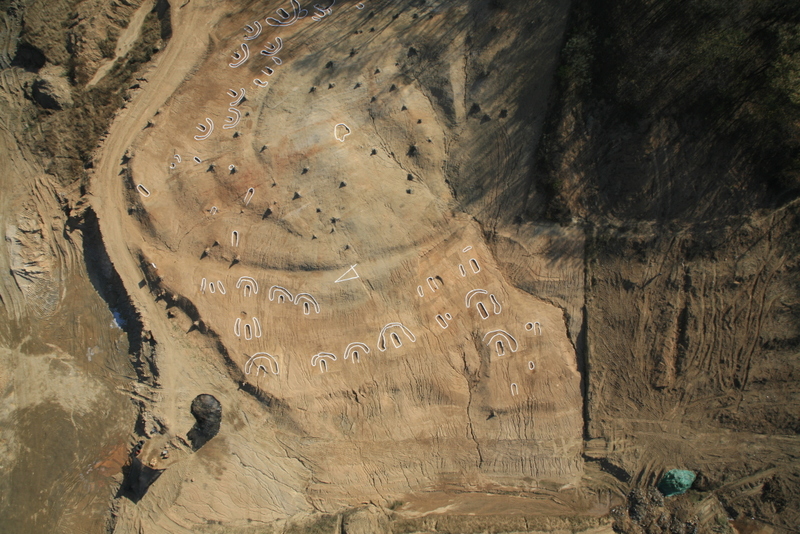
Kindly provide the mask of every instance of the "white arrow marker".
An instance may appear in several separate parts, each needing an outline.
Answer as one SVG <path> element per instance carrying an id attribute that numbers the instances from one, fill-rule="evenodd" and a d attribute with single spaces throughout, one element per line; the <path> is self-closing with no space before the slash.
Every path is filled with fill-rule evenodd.
<path id="1" fill-rule="evenodd" d="M 334 282 L 337 283 L 352 280 L 360 278 L 359 274 L 356 272 L 355 268 L 357 264 L 354 264 L 343 274 Z"/>

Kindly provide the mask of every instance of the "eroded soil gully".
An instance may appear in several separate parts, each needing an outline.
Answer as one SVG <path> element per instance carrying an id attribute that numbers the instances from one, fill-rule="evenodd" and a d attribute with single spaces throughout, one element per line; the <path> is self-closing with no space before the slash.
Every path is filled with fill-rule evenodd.
<path id="1" fill-rule="evenodd" d="M 144 329 L 141 318 L 116 270 L 114 269 L 106 249 L 95 212 L 89 207 L 78 224 L 83 235 L 84 259 L 91 282 L 95 289 L 108 306 L 114 316 L 118 326 L 126 333 L 131 361 L 140 382 L 153 386 L 158 384 L 158 370 L 153 355 L 155 351 L 155 342 L 149 332 Z"/>

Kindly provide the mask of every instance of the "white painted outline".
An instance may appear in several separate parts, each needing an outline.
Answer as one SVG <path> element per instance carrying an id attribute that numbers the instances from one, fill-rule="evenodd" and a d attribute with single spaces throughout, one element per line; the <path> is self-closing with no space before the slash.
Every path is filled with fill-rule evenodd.
<path id="1" fill-rule="evenodd" d="M 402 346 L 402 342 L 400 338 L 396 332 L 391 332 L 390 334 L 390 338 L 395 348 L 401 348 Z"/>
<path id="2" fill-rule="evenodd" d="M 360 3 L 355 6 L 355 7 L 360 10 L 363 10 L 365 6 L 364 5 L 363 3 Z"/>
<path id="3" fill-rule="evenodd" d="M 198 141 L 202 141 L 208 138 L 212 134 L 214 129 L 214 125 L 213 120 L 209 118 L 205 118 L 205 120 L 208 125 L 208 127 L 202 124 L 203 123 L 198 123 L 197 129 L 202 132 L 205 132 L 201 135 L 195 135 L 194 139 Z"/>
<path id="4" fill-rule="evenodd" d="M 216 206 L 212 206 L 209 211 L 210 213 L 210 215 L 214 215 L 218 212 L 218 208 Z"/>
<path id="5" fill-rule="evenodd" d="M 205 293 L 206 284 L 207 282 L 206 278 L 202 278 L 200 285 L 200 291 L 201 293 Z"/>
<path id="6" fill-rule="evenodd" d="M 245 206 L 249 205 L 249 204 L 253 197 L 255 192 L 255 189 L 251 187 L 252 188 L 248 188 L 243 200 Z"/>
<path id="7" fill-rule="evenodd" d="M 253 278 L 249 276 L 242 276 L 237 280 L 236 288 L 239 289 L 244 285 L 244 296 L 247 297 L 251 296 L 253 294 L 258 294 L 258 290 L 259 290 L 257 281 Z"/>
<path id="8" fill-rule="evenodd" d="M 287 300 L 291 303 L 294 303 L 294 298 L 291 292 L 285 288 L 277 285 L 270 286 L 270 289 L 268 295 L 270 301 L 275 301 L 275 292 L 282 292 L 283 294 L 278 296 L 278 302 L 282 303 Z"/>
<path id="9" fill-rule="evenodd" d="M 272 61 L 277 65 L 282 65 L 282 60 L 278 57 L 271 57 Z"/>
<path id="10" fill-rule="evenodd" d="M 215 286 L 213 282 L 209 282 L 208 285 L 209 290 L 212 294 L 216 293 L 216 290 Z"/>
<path id="11" fill-rule="evenodd" d="M 202 161 L 199 157 L 195 156 L 194 156 L 193 160 L 194 160 L 196 164 L 201 164 L 202 162 Z"/>
<path id="12" fill-rule="evenodd" d="M 359 264 L 353 264 L 350 268 L 337 279 L 334 283 L 338 283 L 352 280 L 360 278 L 359 274 L 356 272 L 355 267 Z M 345 278 L 351 271 L 354 275 Z"/>
<path id="13" fill-rule="evenodd" d="M 535 364 L 533 361 L 529 361 L 528 364 L 528 369 L 531 371 L 535 370 Z"/>
<path id="14" fill-rule="evenodd" d="M 223 124 L 223 129 L 231 129 L 237 126 L 241 119 L 241 114 L 239 110 L 235 107 L 231 107 L 227 110 L 233 114 L 233 116 L 226 116 L 226 124 Z"/>
<path id="15" fill-rule="evenodd" d="M 519 345 L 517 341 L 511 334 L 506 331 L 501 329 L 497 329 L 489 332 L 483 336 L 483 340 L 489 347 L 497 336 L 504 336 L 510 341 L 509 346 L 512 352 L 517 352 L 519 348 Z M 499 346 L 494 347 L 497 351 L 499 356 L 505 355 L 505 350 L 499 350 L 502 348 Z M 487 337 L 489 337 L 488 343 L 487 341 Z"/>
<path id="16" fill-rule="evenodd" d="M 237 318 L 235 321 L 233 329 L 236 336 L 239 337 L 241 336 L 241 318 Z"/>
<path id="17" fill-rule="evenodd" d="M 542 330 L 541 325 L 538 321 L 536 322 L 529 322 L 525 324 L 525 330 L 528 331 L 533 331 L 533 335 L 538 335 L 542 335 Z M 538 326 L 538 334 L 537 334 L 536 330 Z"/>
<path id="18" fill-rule="evenodd" d="M 473 289 L 466 294 L 465 299 L 465 304 L 467 308 L 470 308 L 471 302 L 471 300 L 475 295 L 480 294 L 484 294 L 485 296 L 489 292 L 483 289 Z"/>
<path id="19" fill-rule="evenodd" d="M 352 133 L 352 130 L 344 123 L 339 123 L 334 126 L 334 136 L 339 142 L 344 142 L 346 137 Z M 341 125 L 347 132 L 340 136 L 338 132 L 338 129 Z"/>
<path id="20" fill-rule="evenodd" d="M 480 266 L 475 258 L 471 258 L 469 261 L 470 266 L 472 270 L 475 274 L 477 274 L 481 271 L 481 267 Z"/>
<path id="21" fill-rule="evenodd" d="M 271 372 L 277 376 L 279 373 L 279 365 L 277 359 L 268 353 L 262 352 L 257 352 L 251 356 L 249 360 L 246 362 L 244 367 L 245 373 L 249 375 L 255 362 L 261 360 L 266 360 L 270 365 L 266 367 L 260 363 L 256 365 L 256 371 L 255 376 L 259 375 L 260 371 L 264 371 L 264 374 L 268 374 Z"/>
<path id="22" fill-rule="evenodd" d="M 448 321 L 452 321 L 453 319 L 452 315 L 449 313 L 445 313 L 445 317 Z"/>
<path id="23" fill-rule="evenodd" d="M 472 246 L 468 246 L 462 249 L 463 254 L 464 253 L 468 252 L 468 251 L 472 250 L 473 247 Z"/>
<path id="24" fill-rule="evenodd" d="M 384 326 L 379 334 L 378 343 L 378 348 L 381 352 L 385 352 L 387 350 L 385 334 L 388 328 L 392 328 L 399 327 L 411 342 L 416 342 L 416 338 L 412 331 L 399 322 L 392 322 Z M 398 349 L 399 347 L 393 338 L 393 343 Z M 400 338 L 396 336 L 398 343 Z M 399 346 L 403 346 L 401 342 Z"/>
<path id="25" fill-rule="evenodd" d="M 266 67 L 260 71 L 267 76 L 271 76 L 273 75 L 275 71 L 273 69 L 269 67 Z"/>
<path id="26" fill-rule="evenodd" d="M 499 315 L 500 314 L 502 310 L 502 306 L 501 305 L 494 294 L 490 294 L 490 296 L 489 297 L 492 303 L 493 307 L 493 311 L 495 315 Z"/>
<path id="27" fill-rule="evenodd" d="M 239 246 L 239 240 L 240 236 L 238 231 L 237 230 L 233 230 L 231 234 L 231 242 L 232 246 L 237 247 Z"/>
<path id="28" fill-rule="evenodd" d="M 244 326 L 244 334 L 245 340 L 252 340 L 253 335 L 252 332 L 252 327 L 249 323 L 245 323 Z"/>
<path id="29" fill-rule="evenodd" d="M 320 22 L 324 17 L 332 15 L 332 8 L 335 4 L 335 0 L 332 0 L 330 5 L 326 8 L 322 8 L 317 4 L 314 5 L 314 8 L 320 13 L 311 17 L 313 21 Z"/>
<path id="30" fill-rule="evenodd" d="M 308 293 L 298 293 L 294 298 L 294 304 L 297 305 L 299 304 L 301 300 L 305 300 L 313 304 L 316 314 L 320 314 L 320 307 L 316 300 L 313 296 Z M 308 306 L 304 304 L 304 315 L 310 315 L 310 310 Z"/>
<path id="31" fill-rule="evenodd" d="M 283 8 L 279 8 L 276 12 L 284 21 L 281 21 L 272 17 L 267 17 L 265 21 L 269 25 L 275 27 L 281 27 L 293 25 L 298 20 L 303 18 L 308 14 L 308 10 L 302 9 L 298 0 L 290 0 L 293 10 L 293 15 L 290 16 L 288 12 Z"/>
<path id="32" fill-rule="evenodd" d="M 344 361 L 351 357 L 351 363 L 360 363 L 360 352 L 356 349 L 362 348 L 366 354 L 370 354 L 370 349 L 365 343 L 361 342 L 353 342 L 348 344 L 344 352 Z"/>
<path id="33" fill-rule="evenodd" d="M 267 57 L 274 57 L 277 53 L 281 51 L 283 47 L 283 42 L 280 37 L 276 37 L 274 45 L 268 41 L 263 50 L 261 50 L 260 54 Z"/>
<path id="34" fill-rule="evenodd" d="M 267 87 L 269 84 L 269 82 L 267 81 L 265 82 L 257 78 L 253 80 L 253 83 L 257 86 L 263 88 Z"/>
<path id="35" fill-rule="evenodd" d="M 234 61 L 233 63 L 229 63 L 229 67 L 233 68 L 237 68 L 243 64 L 249 59 L 250 55 L 249 47 L 246 43 L 242 43 L 241 45 L 242 53 L 241 54 L 237 51 L 233 53 L 232 57 Z"/>
<path id="36" fill-rule="evenodd" d="M 174 169 L 176 168 L 176 164 L 173 162 L 171 163 L 170 164 L 170 169 Z"/>
<path id="37" fill-rule="evenodd" d="M 459 267 L 460 273 L 462 277 L 466 277 L 467 274 L 463 264 L 459 264 Z"/>
<path id="38" fill-rule="evenodd" d="M 244 27 L 245 31 L 247 35 L 243 36 L 245 40 L 253 40 L 257 38 L 261 33 L 263 28 L 259 21 L 254 21 L 253 26 L 249 24 Z"/>
<path id="39" fill-rule="evenodd" d="M 228 170 L 231 171 L 235 171 L 236 168 L 234 164 L 230 164 L 228 167 Z"/>
<path id="40" fill-rule="evenodd" d="M 178 161 L 176 162 L 180 163 L 182 162 L 181 157 L 180 155 L 176 154 L 175 153 L 174 158 Z"/>
<path id="41" fill-rule="evenodd" d="M 437 322 L 442 329 L 446 329 L 450 326 L 449 325 L 445 319 L 441 314 L 437 314 L 435 317 L 436 322 Z"/>
<path id="42" fill-rule="evenodd" d="M 333 361 L 337 361 L 337 358 L 334 354 L 326 352 L 321 352 L 311 357 L 311 363 L 312 367 L 316 367 L 318 363 L 322 374 L 328 371 L 328 362 L 324 359 L 329 359 Z"/>
<path id="43" fill-rule="evenodd" d="M 476 309 L 478 310 L 479 314 L 483 320 L 489 319 L 490 315 L 483 302 L 482 301 L 478 301 L 476 305 Z"/>
<path id="44" fill-rule="evenodd" d="M 137 184 L 137 189 L 142 196 L 146 197 L 150 197 L 151 195 L 150 191 L 144 186 L 141 184 Z"/>
<path id="45" fill-rule="evenodd" d="M 228 104 L 232 107 L 238 106 L 244 99 L 246 95 L 246 90 L 242 87 L 238 93 L 235 90 L 231 89 L 228 90 L 227 93 L 231 98 L 234 98 L 234 100 Z"/>
<path id="46" fill-rule="evenodd" d="M 519 388 L 517 383 L 511 383 L 510 387 L 512 396 L 516 396 L 519 395 Z"/>
<path id="47" fill-rule="evenodd" d="M 420 298 L 424 297 L 424 291 L 421 285 L 418 285 L 417 288 L 417 293 Z"/>
<path id="48" fill-rule="evenodd" d="M 223 283 L 219 280 L 217 280 L 217 288 L 221 294 L 225 295 L 226 293 L 225 287 L 224 287 Z"/>
<path id="49" fill-rule="evenodd" d="M 257 318 L 257 317 L 253 316 L 253 323 L 255 331 L 255 337 L 260 339 L 262 335 L 262 331 L 260 323 Z"/>
<path id="50" fill-rule="evenodd" d="M 428 277 L 426 280 L 428 285 L 432 292 L 436 292 L 438 289 L 438 285 L 436 280 L 432 277 Z"/>

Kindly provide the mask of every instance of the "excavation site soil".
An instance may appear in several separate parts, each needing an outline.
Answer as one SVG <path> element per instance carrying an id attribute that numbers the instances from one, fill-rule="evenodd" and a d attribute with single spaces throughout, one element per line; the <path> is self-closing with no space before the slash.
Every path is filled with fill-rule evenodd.
<path id="1" fill-rule="evenodd" d="M 592 214 L 587 196 L 602 206 L 610 192 L 593 192 L 574 167 L 590 142 L 562 122 L 551 135 L 566 144 L 562 199 L 575 216 L 567 221 L 547 219 L 548 199 L 536 182 L 538 145 L 555 105 L 556 76 L 571 14 L 569 2 L 550 1 L 326 0 L 314 6 L 297 0 L 65 2 L 62 29 L 34 23 L 45 11 L 38 1 L 9 5 L 6 15 L 4 69 L 2 215 L 7 247 L 0 299 L 9 319 L 1 329 L 0 461 L 9 474 L 0 484 L 0 532 L 228 533 L 535 532 L 796 532 L 800 506 L 798 346 L 797 203 L 791 202 L 738 217 L 718 213 L 666 229 L 645 217 L 626 220 L 618 207 Z M 666 498 L 654 488 L 665 472 L 678 467 L 698 474 L 690 492 Z M 55 50 L 69 24 L 82 24 L 80 62 L 59 61 Z M 21 42 L 37 46 L 48 65 L 19 62 Z M 73 145 L 45 145 L 50 132 L 65 132 L 76 127 Z M 668 135 L 653 131 L 653 154 Z"/>

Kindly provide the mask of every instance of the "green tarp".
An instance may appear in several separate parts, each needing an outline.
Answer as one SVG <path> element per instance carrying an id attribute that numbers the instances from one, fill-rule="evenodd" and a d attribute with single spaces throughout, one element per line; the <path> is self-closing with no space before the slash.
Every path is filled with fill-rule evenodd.
<path id="1" fill-rule="evenodd" d="M 674 469 L 667 472 L 662 478 L 658 485 L 659 492 L 668 497 L 685 493 L 692 485 L 696 477 L 694 472 L 687 470 Z"/>

